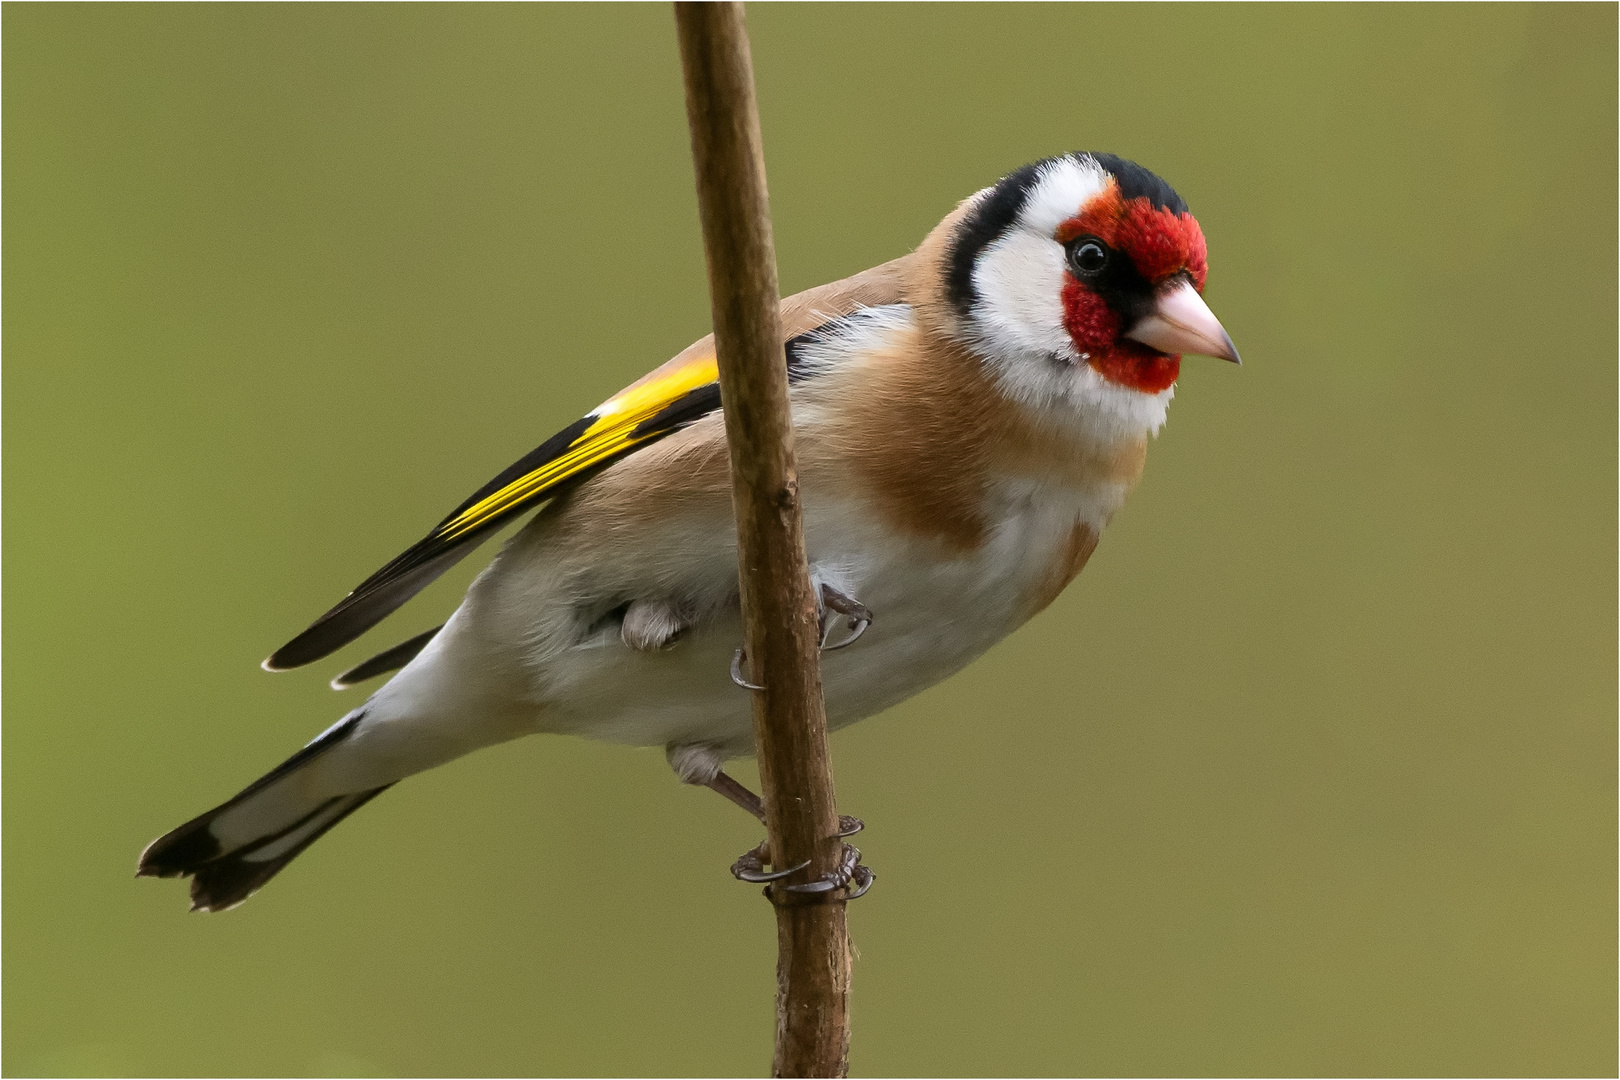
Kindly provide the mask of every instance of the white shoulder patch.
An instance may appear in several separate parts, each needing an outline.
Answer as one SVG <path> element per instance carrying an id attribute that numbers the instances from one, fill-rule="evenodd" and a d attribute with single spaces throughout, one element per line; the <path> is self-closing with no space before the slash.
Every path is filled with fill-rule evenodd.
<path id="1" fill-rule="evenodd" d="M 848 358 L 872 351 L 886 344 L 896 332 L 909 329 L 915 324 L 910 305 L 899 303 L 862 308 L 829 322 L 801 337 L 794 346 L 790 364 L 797 372 L 811 376 L 831 371 Z"/>

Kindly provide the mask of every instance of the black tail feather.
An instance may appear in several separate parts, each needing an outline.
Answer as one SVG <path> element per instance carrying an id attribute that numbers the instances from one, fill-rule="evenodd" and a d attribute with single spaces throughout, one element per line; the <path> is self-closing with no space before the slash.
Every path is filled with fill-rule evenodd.
<path id="1" fill-rule="evenodd" d="M 227 851 L 210 827 L 221 814 L 239 805 L 351 736 L 364 713 L 359 709 L 231 799 L 158 838 L 141 853 L 136 876 L 192 876 L 193 910 L 219 911 L 238 905 L 334 825 L 391 785 L 331 798 L 275 831 Z M 296 843 L 267 857 L 263 853 L 273 845 L 317 820 L 320 824 Z"/>
<path id="2" fill-rule="evenodd" d="M 291 861 L 338 823 L 392 785 L 385 785 L 368 791 L 346 796 L 323 805 L 320 811 L 327 811 L 339 802 L 329 819 L 289 849 L 271 858 L 255 861 L 252 856 L 268 845 L 275 837 L 179 872 L 193 877 L 190 892 L 193 911 L 223 911 L 237 906 L 254 893 Z"/>

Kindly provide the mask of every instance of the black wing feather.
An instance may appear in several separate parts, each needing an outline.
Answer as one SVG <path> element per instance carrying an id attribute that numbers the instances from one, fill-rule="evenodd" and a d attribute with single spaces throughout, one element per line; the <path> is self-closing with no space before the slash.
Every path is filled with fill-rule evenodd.
<path id="1" fill-rule="evenodd" d="M 361 583 L 350 594 L 262 663 L 265 670 L 278 671 L 299 667 L 328 656 L 371 629 L 474 550 L 484 540 L 517 517 L 558 494 L 561 487 L 547 487 L 480 522 L 476 528 L 446 536 L 446 526 L 485 499 L 567 452 L 594 422 L 589 415 L 561 431 L 488 482 L 453 511 L 433 531 Z M 567 479 L 573 483 L 645 445 L 680 429 L 718 406 L 718 387 L 703 386 L 675 400 L 655 417 L 641 423 L 625 446 Z"/>
<path id="2" fill-rule="evenodd" d="M 331 681 L 331 687 L 335 690 L 346 689 L 382 674 L 402 668 L 417 656 L 443 628 L 441 624 L 383 652 L 340 674 Z"/>

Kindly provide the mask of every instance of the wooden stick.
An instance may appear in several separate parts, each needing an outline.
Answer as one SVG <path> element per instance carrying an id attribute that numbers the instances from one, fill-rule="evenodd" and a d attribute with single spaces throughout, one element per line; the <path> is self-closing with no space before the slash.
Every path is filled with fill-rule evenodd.
<path id="1" fill-rule="evenodd" d="M 818 616 L 804 549 L 773 241 L 748 39 L 741 3 L 675 3 L 708 274 L 738 531 L 740 584 L 750 680 L 766 688 L 753 694 L 753 718 L 772 862 L 785 867 L 810 859 L 810 867 L 791 881 L 810 880 L 834 870 L 841 854 L 820 678 Z M 778 920 L 777 1023 L 773 1076 L 843 1077 L 847 1070 L 851 962 L 844 901 L 804 899 L 778 889 L 771 892 Z"/>

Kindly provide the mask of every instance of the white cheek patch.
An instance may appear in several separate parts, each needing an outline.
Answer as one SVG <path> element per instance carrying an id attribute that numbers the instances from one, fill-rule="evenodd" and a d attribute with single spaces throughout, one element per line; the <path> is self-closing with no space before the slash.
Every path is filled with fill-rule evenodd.
<path id="1" fill-rule="evenodd" d="M 1028 352 L 1078 359 L 1063 323 L 1062 293 L 1065 281 L 1065 252 L 1054 236 L 1058 227 L 1108 186 L 1109 176 L 1089 159 L 1066 157 L 1049 162 L 1031 187 L 1017 219 L 1005 233 L 981 252 L 972 272 L 975 292 L 972 335 L 980 346 L 993 353 Z"/>
<path id="2" fill-rule="evenodd" d="M 1090 159 L 1061 158 L 1049 163 L 1030 190 L 1016 223 L 981 253 L 972 272 L 976 296 L 968 336 L 993 369 L 1000 385 L 1010 397 L 1049 415 L 1055 422 L 1081 424 L 1089 437 L 1109 441 L 1155 433 L 1163 425 L 1173 388 L 1152 395 L 1107 381 L 1080 358 L 1064 326 L 1062 294 L 1066 279 L 1065 251 L 1053 237 L 1060 225 L 1108 187 L 1110 177 Z"/>
<path id="3" fill-rule="evenodd" d="M 1049 356 L 1073 356 L 1073 346 L 1063 324 L 1062 293 L 1065 273 L 1063 249 L 1055 241 L 1014 227 L 982 251 L 972 272 L 977 299 L 972 312 L 971 335 L 985 352 L 995 354 L 1032 352 Z"/>

